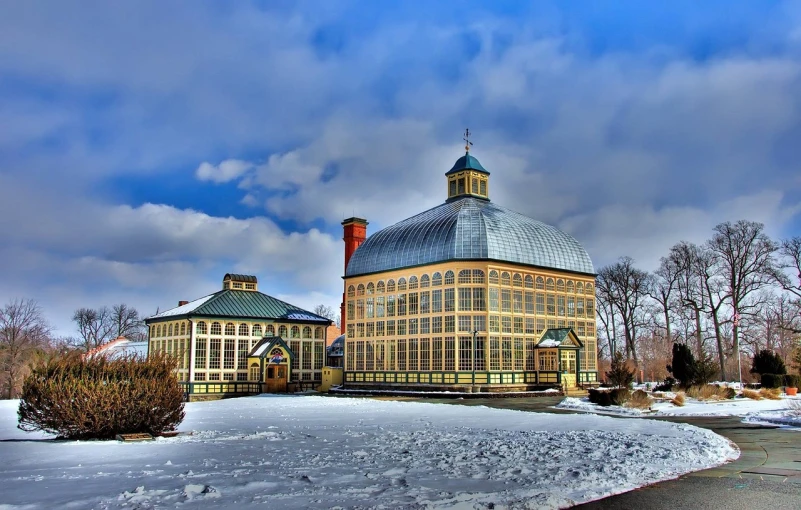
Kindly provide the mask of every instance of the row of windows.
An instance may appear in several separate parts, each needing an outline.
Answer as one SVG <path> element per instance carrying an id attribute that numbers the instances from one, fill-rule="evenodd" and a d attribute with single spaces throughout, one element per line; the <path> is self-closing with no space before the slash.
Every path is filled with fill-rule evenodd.
<path id="1" fill-rule="evenodd" d="M 560 360 L 556 349 L 535 349 L 536 341 L 519 337 L 503 336 L 477 337 L 474 349 L 472 336 L 448 336 L 442 337 L 387 340 L 355 341 L 346 353 L 346 371 L 468 371 L 472 370 L 509 371 L 551 371 L 564 370 L 575 372 L 575 351 L 564 351 L 564 358 Z M 596 370 L 595 341 L 590 341 L 581 350 L 581 370 Z"/>
<path id="2" fill-rule="evenodd" d="M 291 326 L 281 325 L 277 327 L 272 324 L 268 324 L 263 328 L 261 324 L 254 324 L 251 329 L 250 324 L 242 323 L 237 326 L 230 322 L 224 325 L 225 336 L 252 336 L 260 338 L 264 336 L 276 336 L 276 332 L 281 338 L 304 338 L 325 339 L 325 331 L 323 327 L 315 327 L 305 326 L 301 327 L 296 325 Z M 187 330 L 187 322 L 182 322 L 179 324 L 162 324 L 151 326 L 151 338 L 167 337 L 176 335 L 185 335 Z M 196 327 L 197 334 L 223 335 L 223 325 L 219 322 L 213 322 L 209 324 L 201 320 Z"/>
<path id="3" fill-rule="evenodd" d="M 458 311 L 493 312 L 585 318 L 595 318 L 594 298 L 586 298 L 531 291 L 493 288 L 488 289 L 476 287 L 470 288 L 451 288 L 360 298 L 348 301 L 346 307 L 346 317 L 348 321 L 376 318 L 448 312 Z"/>
<path id="4" fill-rule="evenodd" d="M 211 370 L 217 369 L 228 370 L 247 370 L 247 356 L 259 340 L 238 339 L 197 338 L 195 348 L 194 369 Z M 321 370 L 325 361 L 325 350 L 323 341 L 293 341 L 289 344 L 294 356 L 292 360 L 292 370 Z"/>
<path id="5" fill-rule="evenodd" d="M 188 369 L 189 359 L 188 360 L 189 346 L 189 341 L 188 337 L 183 339 L 153 340 L 150 345 L 150 352 L 163 352 L 177 357 L 179 362 L 178 369 Z"/>
<path id="6" fill-rule="evenodd" d="M 447 315 L 443 317 L 433 317 L 364 322 L 348 323 L 346 327 L 348 339 L 357 339 L 377 337 L 388 337 L 425 334 L 435 334 L 461 332 L 472 332 L 509 333 L 531 335 L 541 335 L 547 329 L 561 328 L 568 327 L 573 329 L 579 337 L 595 337 L 595 323 L 588 321 L 562 320 L 524 317 L 513 317 L 490 315 L 488 324 L 486 315 Z"/>
<path id="7" fill-rule="evenodd" d="M 498 285 L 545 290 L 571 294 L 579 294 L 594 295 L 594 287 L 592 283 L 575 282 L 571 280 L 548 278 L 541 276 L 525 275 L 504 271 L 490 270 L 488 280 L 490 285 Z M 399 291 L 412 290 L 420 288 L 436 287 L 443 285 L 453 285 L 455 282 L 454 271 L 445 271 L 444 279 L 441 272 L 436 272 L 430 277 L 426 274 L 422 275 L 418 281 L 418 276 L 410 276 L 408 281 L 402 277 L 397 280 L 389 279 L 386 283 L 382 280 L 376 283 L 370 282 L 365 286 L 364 284 L 350 285 L 347 290 L 348 297 L 376 294 Z M 470 270 L 459 270 L 458 279 L 459 284 L 474 284 L 482 285 L 486 283 L 484 271 L 476 269 Z"/>

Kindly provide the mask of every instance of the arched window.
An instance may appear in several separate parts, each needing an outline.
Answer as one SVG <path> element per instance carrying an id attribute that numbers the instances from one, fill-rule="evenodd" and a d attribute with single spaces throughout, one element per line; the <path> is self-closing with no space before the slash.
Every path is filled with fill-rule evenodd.
<path id="1" fill-rule="evenodd" d="M 311 327 L 308 326 L 304 326 L 302 332 L 302 337 L 305 338 L 312 338 L 312 332 Z"/>
<path id="2" fill-rule="evenodd" d="M 576 287 L 576 293 L 581 294 L 585 293 L 584 292 L 584 286 L 582 282 L 577 282 Z"/>
<path id="3" fill-rule="evenodd" d="M 169 324 L 168 328 L 168 332 L 167 336 L 173 336 L 173 324 Z"/>
<path id="4" fill-rule="evenodd" d="M 405 278 L 399 278 L 398 282 L 397 283 L 397 290 L 400 291 L 406 291 L 407 286 Z"/>
<path id="5" fill-rule="evenodd" d="M 366 290 L 368 295 L 370 295 L 374 294 L 375 290 L 375 287 L 373 283 L 371 282 L 367 284 Z"/>
<path id="6" fill-rule="evenodd" d="M 249 372 L 249 380 L 253 382 L 255 382 L 259 381 L 260 377 L 259 378 L 260 372 L 260 367 L 258 363 L 253 363 L 250 365 Z"/>
<path id="7" fill-rule="evenodd" d="M 461 270 L 458 274 L 458 283 L 461 284 L 467 284 L 471 283 L 471 271 L 469 270 Z"/>
<path id="8" fill-rule="evenodd" d="M 444 281 L 445 285 L 453 285 L 455 281 L 455 276 L 453 272 L 453 271 L 448 270 L 445 274 Z"/>
<path id="9" fill-rule="evenodd" d="M 275 336 L 275 329 L 273 325 L 272 324 L 268 324 L 265 329 L 265 336 Z"/>
<path id="10" fill-rule="evenodd" d="M 196 326 L 196 330 L 197 334 L 206 334 L 207 332 L 207 326 L 205 322 L 201 321 L 202 322 L 198 322 Z"/>
<path id="11" fill-rule="evenodd" d="M 541 276 L 537 276 L 536 279 L 536 288 L 541 290 L 544 289 L 545 285 L 544 284 L 544 278 Z"/>
<path id="12" fill-rule="evenodd" d="M 222 327 L 220 323 L 218 322 L 214 322 L 211 324 L 210 333 L 212 335 L 221 335 L 222 333 Z"/>
<path id="13" fill-rule="evenodd" d="M 149 329 L 150 338 L 155 338 L 156 336 L 157 329 L 156 326 L 151 326 Z"/>
<path id="14" fill-rule="evenodd" d="M 525 278 L 524 282 L 524 286 L 527 288 L 534 288 L 534 281 L 532 276 L 530 275 L 526 275 Z"/>
<path id="15" fill-rule="evenodd" d="M 355 297 L 355 287 L 352 285 L 351 284 L 348 288 L 347 292 L 347 296 L 350 297 Z"/>
<path id="16" fill-rule="evenodd" d="M 523 286 L 523 282 L 521 274 L 517 273 L 516 272 L 513 276 L 513 285 L 516 287 L 521 287 Z"/>
<path id="17" fill-rule="evenodd" d="M 436 272 L 433 274 L 432 281 L 432 286 L 441 286 L 442 284 L 442 275 L 440 272 Z"/>
<path id="18" fill-rule="evenodd" d="M 324 337 L 324 329 L 321 327 L 317 327 L 315 328 L 314 337 L 316 339 L 323 339 Z"/>
<path id="19" fill-rule="evenodd" d="M 376 286 L 376 292 L 379 293 L 384 293 L 385 291 L 385 285 L 384 281 L 379 281 Z"/>
<path id="20" fill-rule="evenodd" d="M 416 276 L 410 276 L 408 286 L 409 290 L 413 290 L 418 288 L 418 280 Z"/>
<path id="21" fill-rule="evenodd" d="M 585 294 L 590 295 L 594 295 L 594 288 L 592 283 L 587 283 L 585 286 Z"/>
<path id="22" fill-rule="evenodd" d="M 227 336 L 231 336 L 235 335 L 236 331 L 235 325 L 232 323 L 227 323 L 225 329 L 225 333 Z"/>
<path id="23" fill-rule="evenodd" d="M 565 290 L 565 284 L 564 280 L 560 279 L 558 279 L 556 283 L 556 288 L 557 292 L 564 292 Z"/>
<path id="24" fill-rule="evenodd" d="M 184 322 L 182 322 L 180 328 L 180 333 L 181 335 L 185 335 L 186 333 L 186 323 Z"/>
<path id="25" fill-rule="evenodd" d="M 363 284 L 360 284 L 357 286 L 356 293 L 359 296 L 361 296 L 365 294 L 365 288 Z"/>
<path id="26" fill-rule="evenodd" d="M 426 274 L 425 274 L 421 276 L 420 281 L 420 288 L 428 288 L 430 285 L 430 280 L 428 275 Z"/>
<path id="27" fill-rule="evenodd" d="M 547 278 L 546 283 L 546 290 L 553 291 L 554 289 L 554 282 L 553 278 Z"/>
<path id="28" fill-rule="evenodd" d="M 566 292 L 569 293 L 574 293 L 575 289 L 574 287 L 574 283 L 572 280 L 568 280 L 566 283 Z"/>
<path id="29" fill-rule="evenodd" d="M 252 329 L 252 336 L 262 337 L 262 326 L 259 324 L 255 324 Z"/>
<path id="30" fill-rule="evenodd" d="M 512 285 L 511 284 L 511 278 L 510 273 L 504 271 L 504 272 L 501 273 L 501 285 L 508 286 Z"/>
<path id="31" fill-rule="evenodd" d="M 154 336 L 157 338 L 161 336 L 161 325 L 157 325 L 155 331 L 156 331 Z"/>
<path id="32" fill-rule="evenodd" d="M 239 325 L 238 330 L 239 336 L 249 336 L 249 328 L 247 324 L 243 323 Z"/>
<path id="33" fill-rule="evenodd" d="M 299 338 L 300 336 L 300 328 L 297 326 L 292 326 L 291 331 L 291 338 Z"/>
<path id="34" fill-rule="evenodd" d="M 478 269 L 474 269 L 472 272 L 472 283 L 475 284 L 484 284 L 485 282 L 485 275 L 484 271 Z"/>
<path id="35" fill-rule="evenodd" d="M 280 325 L 278 329 L 278 336 L 283 338 L 287 338 L 287 327 L 284 325 Z"/>
<path id="36" fill-rule="evenodd" d="M 391 280 L 388 280 L 386 290 L 388 292 L 395 292 L 396 289 L 395 282 L 393 279 L 389 279 Z"/>
<path id="37" fill-rule="evenodd" d="M 489 283 L 491 284 L 495 284 L 495 285 L 499 284 L 499 274 L 497 270 L 491 270 L 489 274 Z"/>

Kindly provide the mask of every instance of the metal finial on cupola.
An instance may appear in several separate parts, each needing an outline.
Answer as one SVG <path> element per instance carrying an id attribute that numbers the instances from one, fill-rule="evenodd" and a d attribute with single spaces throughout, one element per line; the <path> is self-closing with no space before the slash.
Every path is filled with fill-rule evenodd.
<path id="1" fill-rule="evenodd" d="M 472 133 L 471 134 L 468 128 L 466 128 L 465 131 L 463 139 L 466 143 L 465 147 L 466 153 L 469 153 L 470 148 L 473 144 L 469 139 Z"/>

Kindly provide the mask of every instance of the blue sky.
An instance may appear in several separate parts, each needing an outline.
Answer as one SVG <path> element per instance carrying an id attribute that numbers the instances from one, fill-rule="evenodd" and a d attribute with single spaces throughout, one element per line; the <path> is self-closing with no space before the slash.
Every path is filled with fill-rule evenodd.
<path id="1" fill-rule="evenodd" d="M 474 134 L 474 154 L 492 174 L 492 200 L 566 230 L 585 245 L 598 268 L 625 254 L 651 270 L 670 246 L 681 240 L 704 241 L 716 223 L 744 218 L 764 222 L 773 237 L 798 236 L 801 195 L 801 6 L 794 2 L 286 2 L 27 2 L 6 2 L 0 21 L 0 230 L 0 300 L 36 298 L 59 333 L 71 334 L 70 316 L 74 308 L 126 302 L 149 314 L 218 289 L 225 271 L 257 274 L 263 291 L 309 308 L 319 303 L 339 306 L 343 262 L 340 220 L 355 214 L 368 218 L 371 232 L 440 203 L 445 198 L 444 173 L 462 153 L 461 133 L 468 125 Z"/>

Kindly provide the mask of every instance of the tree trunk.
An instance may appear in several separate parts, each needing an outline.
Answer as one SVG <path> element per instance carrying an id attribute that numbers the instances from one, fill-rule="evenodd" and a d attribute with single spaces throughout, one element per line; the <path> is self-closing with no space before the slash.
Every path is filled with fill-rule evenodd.
<path id="1" fill-rule="evenodd" d="M 723 346 L 722 337 L 720 330 L 720 324 L 717 310 L 713 310 L 711 313 L 713 320 L 715 335 L 717 346 L 719 358 L 720 367 L 721 381 L 726 381 L 727 379 L 725 367 L 725 354 Z"/>

